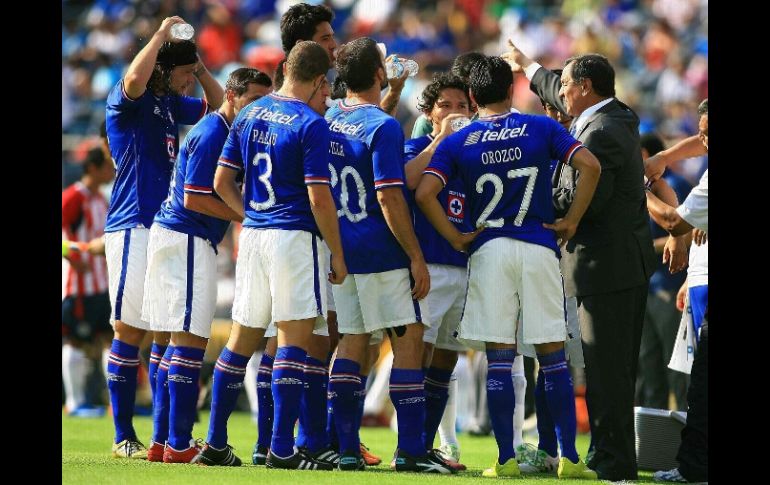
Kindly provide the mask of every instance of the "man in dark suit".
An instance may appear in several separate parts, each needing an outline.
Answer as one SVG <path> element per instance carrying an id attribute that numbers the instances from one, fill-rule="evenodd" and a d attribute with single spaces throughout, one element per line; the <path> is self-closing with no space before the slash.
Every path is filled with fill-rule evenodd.
<path id="1" fill-rule="evenodd" d="M 503 56 L 511 65 L 514 72 L 525 72 L 538 96 L 574 118 L 571 131 L 601 162 L 602 172 L 594 197 L 575 235 L 564 247 L 562 266 L 566 295 L 577 296 L 586 367 L 587 400 L 592 436 L 588 465 L 597 472 L 600 479 L 633 480 L 637 477 L 633 407 L 638 358 L 649 280 L 657 265 L 650 231 L 645 200 L 638 117 L 629 107 L 614 98 L 614 70 L 605 57 L 593 53 L 569 58 L 560 77 L 529 59 L 509 41 L 512 50 Z M 556 169 L 557 185 L 553 190 L 557 217 L 567 212 L 580 179 L 570 166 L 559 164 Z"/>

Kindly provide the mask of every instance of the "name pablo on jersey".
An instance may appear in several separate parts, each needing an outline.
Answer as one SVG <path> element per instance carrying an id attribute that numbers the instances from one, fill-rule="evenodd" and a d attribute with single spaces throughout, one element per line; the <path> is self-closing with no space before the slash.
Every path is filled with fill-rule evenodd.
<path id="1" fill-rule="evenodd" d="M 257 129 L 253 129 L 251 136 L 251 142 L 256 143 L 268 145 L 275 145 L 277 140 L 277 134 L 266 131 L 262 131 Z"/>

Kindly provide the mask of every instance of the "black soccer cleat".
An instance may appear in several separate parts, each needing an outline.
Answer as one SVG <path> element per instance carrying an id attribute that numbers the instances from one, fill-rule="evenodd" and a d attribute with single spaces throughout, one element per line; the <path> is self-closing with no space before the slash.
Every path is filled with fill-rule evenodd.
<path id="1" fill-rule="evenodd" d="M 457 473 L 442 460 L 428 453 L 415 457 L 402 450 L 398 448 L 395 460 L 395 471 L 408 471 L 422 473 L 452 474 Z"/>
<path id="2" fill-rule="evenodd" d="M 265 465 L 269 449 L 268 447 L 259 445 L 260 444 L 256 443 L 253 450 L 252 457 L 252 463 L 255 465 Z"/>
<path id="3" fill-rule="evenodd" d="M 232 451 L 233 447 L 228 444 L 223 450 L 218 450 L 206 444 L 203 448 L 200 454 L 196 457 L 195 462 L 206 466 L 241 466 L 242 462 Z"/>
<path id="4" fill-rule="evenodd" d="M 360 454 L 351 452 L 347 452 L 340 455 L 339 460 L 338 469 L 342 471 L 354 471 L 365 470 L 366 466 L 366 463 L 364 459 Z"/>
<path id="5" fill-rule="evenodd" d="M 266 467 L 280 469 L 303 470 L 333 470 L 334 466 L 328 463 L 319 462 L 309 455 L 303 450 L 297 450 L 291 457 L 283 458 L 274 455 L 270 449 L 266 461 Z"/>

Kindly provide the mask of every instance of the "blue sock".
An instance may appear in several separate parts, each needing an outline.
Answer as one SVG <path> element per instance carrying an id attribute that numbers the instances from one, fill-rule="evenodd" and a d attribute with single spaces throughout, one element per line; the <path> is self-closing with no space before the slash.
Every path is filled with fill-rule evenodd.
<path id="1" fill-rule="evenodd" d="M 448 400 L 449 386 L 449 382 L 452 374 L 452 370 L 446 370 L 430 367 L 427 371 L 425 377 L 425 385 L 426 411 L 425 426 L 423 434 L 423 439 L 427 450 L 432 450 L 435 436 L 443 416 L 444 411 Z"/>
<path id="2" fill-rule="evenodd" d="M 502 465 L 508 460 L 515 457 L 513 445 L 513 418 L 515 403 L 515 394 L 511 374 L 511 369 L 516 353 L 514 349 L 495 349 L 486 351 L 488 363 L 487 386 L 487 399 L 490 418 L 499 452 L 498 463 Z"/>
<path id="3" fill-rule="evenodd" d="M 564 349 L 552 353 L 537 356 L 544 379 L 545 396 L 549 410 L 554 422 L 562 456 L 567 458 L 575 464 L 579 458 L 575 447 L 576 433 L 576 420 L 575 399 L 572 379 L 568 367 Z"/>
<path id="4" fill-rule="evenodd" d="M 358 400 L 356 393 L 361 388 L 360 364 L 352 360 L 337 358 L 334 362 L 329 380 L 328 396 L 333 410 L 333 423 L 336 428 L 339 445 L 338 450 L 342 453 L 348 452 L 359 453 L 360 447 L 359 430 L 357 426 Z"/>
<path id="5" fill-rule="evenodd" d="M 169 426 L 169 444 L 173 449 L 181 451 L 189 448 L 196 414 L 199 389 L 199 378 L 205 349 L 176 346 L 168 373 L 168 384 L 170 399 Z"/>
<path id="6" fill-rule="evenodd" d="M 368 376 L 361 375 L 361 384 L 360 389 L 356 392 L 356 396 L 358 400 L 358 404 L 356 420 L 356 429 L 360 430 L 364 411 L 364 406 L 366 395 L 366 388 L 367 384 Z"/>
<path id="7" fill-rule="evenodd" d="M 158 367 L 163 356 L 166 350 L 167 346 L 153 342 L 149 360 L 148 373 L 150 388 L 154 400 L 155 387 Z"/>
<path id="8" fill-rule="evenodd" d="M 170 365 L 175 349 L 173 345 L 168 345 L 165 350 L 161 360 L 158 366 L 154 392 L 153 395 L 153 430 L 152 441 L 163 445 L 168 440 L 169 432 L 169 420 L 170 398 L 167 378 Z"/>
<path id="9" fill-rule="evenodd" d="M 421 456 L 425 454 L 425 446 L 422 438 L 425 422 L 424 374 L 422 369 L 406 369 L 392 368 L 389 383 L 391 400 L 397 413 L 398 431 L 398 448 L 413 456 Z"/>
<path id="10" fill-rule="evenodd" d="M 536 385 L 534 392 L 536 417 L 537 419 L 537 428 L 539 437 L 538 448 L 545 451 L 552 457 L 558 456 L 558 447 L 554 421 L 548 408 L 545 391 L 545 379 L 541 368 L 538 373 Z"/>
<path id="11" fill-rule="evenodd" d="M 116 339 L 113 339 L 108 362 L 108 373 L 107 380 L 112 406 L 114 424 L 116 432 L 115 443 L 119 443 L 126 439 L 136 440 L 136 435 L 132 422 L 137 384 L 137 376 L 139 364 L 138 353 L 138 347 L 127 344 Z"/>
<path id="12" fill-rule="evenodd" d="M 312 454 L 329 445 L 328 436 L 326 430 L 326 410 L 325 406 L 328 376 L 328 367 L 320 360 L 307 356 L 305 360 L 304 377 L 304 388 L 301 400 L 299 423 L 300 425 L 296 442 L 297 447 L 305 446 Z"/>
<path id="13" fill-rule="evenodd" d="M 258 445 L 269 448 L 272 437 L 272 432 L 274 408 L 273 398 L 271 385 L 273 368 L 274 357 L 263 352 L 257 376 L 258 419 L 258 437 L 257 441 Z"/>
<path id="14" fill-rule="evenodd" d="M 213 377 L 211 412 L 207 443 L 216 449 L 224 449 L 227 443 L 227 421 L 235 407 L 238 396 L 242 388 L 247 365 L 250 357 L 234 353 L 225 346 L 222 351 L 215 365 Z"/>
<path id="15" fill-rule="evenodd" d="M 273 434 L 270 448 L 272 453 L 279 457 L 291 457 L 294 452 L 294 426 L 298 417 L 302 394 L 304 387 L 304 363 L 306 356 L 306 351 L 298 347 L 292 346 L 285 346 L 277 349 L 273 367 L 272 388 L 274 404 L 274 413 Z"/>

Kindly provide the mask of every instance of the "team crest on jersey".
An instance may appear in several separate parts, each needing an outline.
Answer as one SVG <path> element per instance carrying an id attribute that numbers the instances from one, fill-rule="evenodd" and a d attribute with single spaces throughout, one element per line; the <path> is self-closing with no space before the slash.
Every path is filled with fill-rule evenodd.
<path id="1" fill-rule="evenodd" d="M 474 131 L 469 134 L 466 139 L 464 144 L 465 146 L 472 145 L 478 143 L 482 133 L 482 130 L 477 130 L 479 131 Z"/>
<path id="2" fill-rule="evenodd" d="M 176 139 L 173 135 L 166 134 L 166 140 L 167 154 L 168 152 L 170 163 L 174 163 L 176 156 L 176 147 L 175 143 Z"/>
<path id="3" fill-rule="evenodd" d="M 449 194 L 447 202 L 447 214 L 450 220 L 460 223 L 464 220 L 465 200 L 465 195 L 454 191 L 449 191 Z"/>

